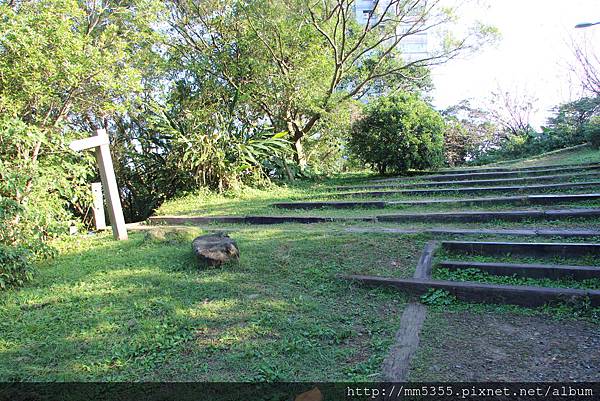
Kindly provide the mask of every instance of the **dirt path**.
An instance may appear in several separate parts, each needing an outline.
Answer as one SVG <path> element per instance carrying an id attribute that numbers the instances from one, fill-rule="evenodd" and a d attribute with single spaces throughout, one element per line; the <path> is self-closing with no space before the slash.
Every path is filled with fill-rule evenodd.
<path id="1" fill-rule="evenodd" d="M 553 320 L 549 317 L 506 314 L 486 314 L 466 312 L 447 313 L 429 313 L 421 335 L 421 347 L 411 365 L 410 380 L 473 381 L 600 381 L 600 326 L 584 322 L 571 320 Z"/>

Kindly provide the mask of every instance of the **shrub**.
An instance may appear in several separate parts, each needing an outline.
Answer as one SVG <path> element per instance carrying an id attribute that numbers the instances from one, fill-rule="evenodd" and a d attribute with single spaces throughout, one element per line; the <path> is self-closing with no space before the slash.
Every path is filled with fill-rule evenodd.
<path id="1" fill-rule="evenodd" d="M 33 271 L 33 267 L 31 262 L 30 253 L 26 248 L 18 246 L 11 246 L 0 244 L 0 289 L 5 289 L 10 286 L 20 286 L 25 282 L 31 280 Z"/>
<path id="2" fill-rule="evenodd" d="M 458 119 L 454 118 L 448 118 L 446 122 L 444 134 L 444 158 L 447 165 L 453 167 L 464 164 L 467 159 L 474 154 L 477 148 L 474 139 L 471 135 Z"/>
<path id="3" fill-rule="evenodd" d="M 357 121 L 353 126 L 349 143 L 349 148 L 359 159 L 375 168 L 382 174 L 389 172 L 401 173 L 411 169 L 423 169 L 440 166 L 443 162 L 444 130 L 444 122 L 441 116 L 427 104 L 415 95 L 405 93 L 381 98 L 366 106 L 364 117 Z"/>
<path id="4" fill-rule="evenodd" d="M 32 278 L 33 268 L 33 260 L 37 258 L 50 257 L 55 254 L 55 250 L 44 242 L 47 235 L 47 228 L 46 221 L 42 220 L 31 212 L 36 206 L 26 208 L 15 201 L 2 196 L 0 191 L 0 290 L 15 286 L 19 286 Z M 44 212 L 43 205 L 39 211 Z"/>
<path id="5" fill-rule="evenodd" d="M 583 126 L 583 130 L 586 138 L 593 148 L 600 149 L 600 116 L 594 116 Z"/>

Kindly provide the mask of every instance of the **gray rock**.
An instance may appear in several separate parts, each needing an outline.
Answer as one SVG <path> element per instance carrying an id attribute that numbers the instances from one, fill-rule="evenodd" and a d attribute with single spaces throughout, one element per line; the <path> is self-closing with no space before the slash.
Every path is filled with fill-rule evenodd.
<path id="1" fill-rule="evenodd" d="M 239 250 L 235 241 L 227 235 L 223 233 L 215 233 L 217 234 L 212 234 L 200 236 L 194 239 L 192 243 L 192 248 L 199 263 L 204 266 L 219 266 L 230 261 L 237 261 L 239 258 Z"/>

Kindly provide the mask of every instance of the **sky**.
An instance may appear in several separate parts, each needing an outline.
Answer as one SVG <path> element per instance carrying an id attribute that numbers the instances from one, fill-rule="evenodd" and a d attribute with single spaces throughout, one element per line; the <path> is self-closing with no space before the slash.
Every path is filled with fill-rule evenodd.
<path id="1" fill-rule="evenodd" d="M 574 60 L 570 45 L 573 40 L 586 43 L 595 49 L 596 54 L 600 54 L 600 25 L 581 29 L 573 29 L 577 23 L 600 21 L 600 0 L 489 0 L 485 1 L 474 1 L 460 10 L 459 14 L 467 20 L 476 20 L 498 27 L 501 37 L 496 45 L 486 47 L 473 55 L 452 60 L 446 64 L 432 68 L 432 76 L 435 88 L 431 94 L 435 108 L 442 109 L 471 97 L 477 103 L 499 89 L 513 93 L 524 94 L 537 98 L 536 109 L 532 122 L 534 127 L 544 124 L 550 113 L 549 109 L 554 105 L 576 99 L 582 94 L 574 74 L 569 74 L 569 66 Z"/>

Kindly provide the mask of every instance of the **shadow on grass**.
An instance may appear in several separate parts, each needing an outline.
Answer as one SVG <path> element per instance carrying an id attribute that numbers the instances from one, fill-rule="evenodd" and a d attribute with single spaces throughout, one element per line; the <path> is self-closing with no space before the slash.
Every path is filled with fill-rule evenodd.
<path id="1" fill-rule="evenodd" d="M 404 299 L 392 291 L 362 289 L 335 278 L 340 273 L 369 273 L 410 277 L 423 243 L 418 237 L 388 237 L 384 235 L 338 235 L 333 237 L 325 233 L 291 233 L 270 229 L 233 234 L 242 252 L 240 263 L 209 270 L 198 270 L 188 243 L 166 244 L 144 241 L 142 234 L 133 234 L 128 242 L 114 242 L 106 237 L 70 239 L 62 245 L 61 257 L 41 265 L 35 281 L 24 288 L 0 294 L 0 328 L 3 334 L 0 343 L 0 380 L 266 380 L 370 378 L 377 373 L 382 359 L 397 327 Z"/>

